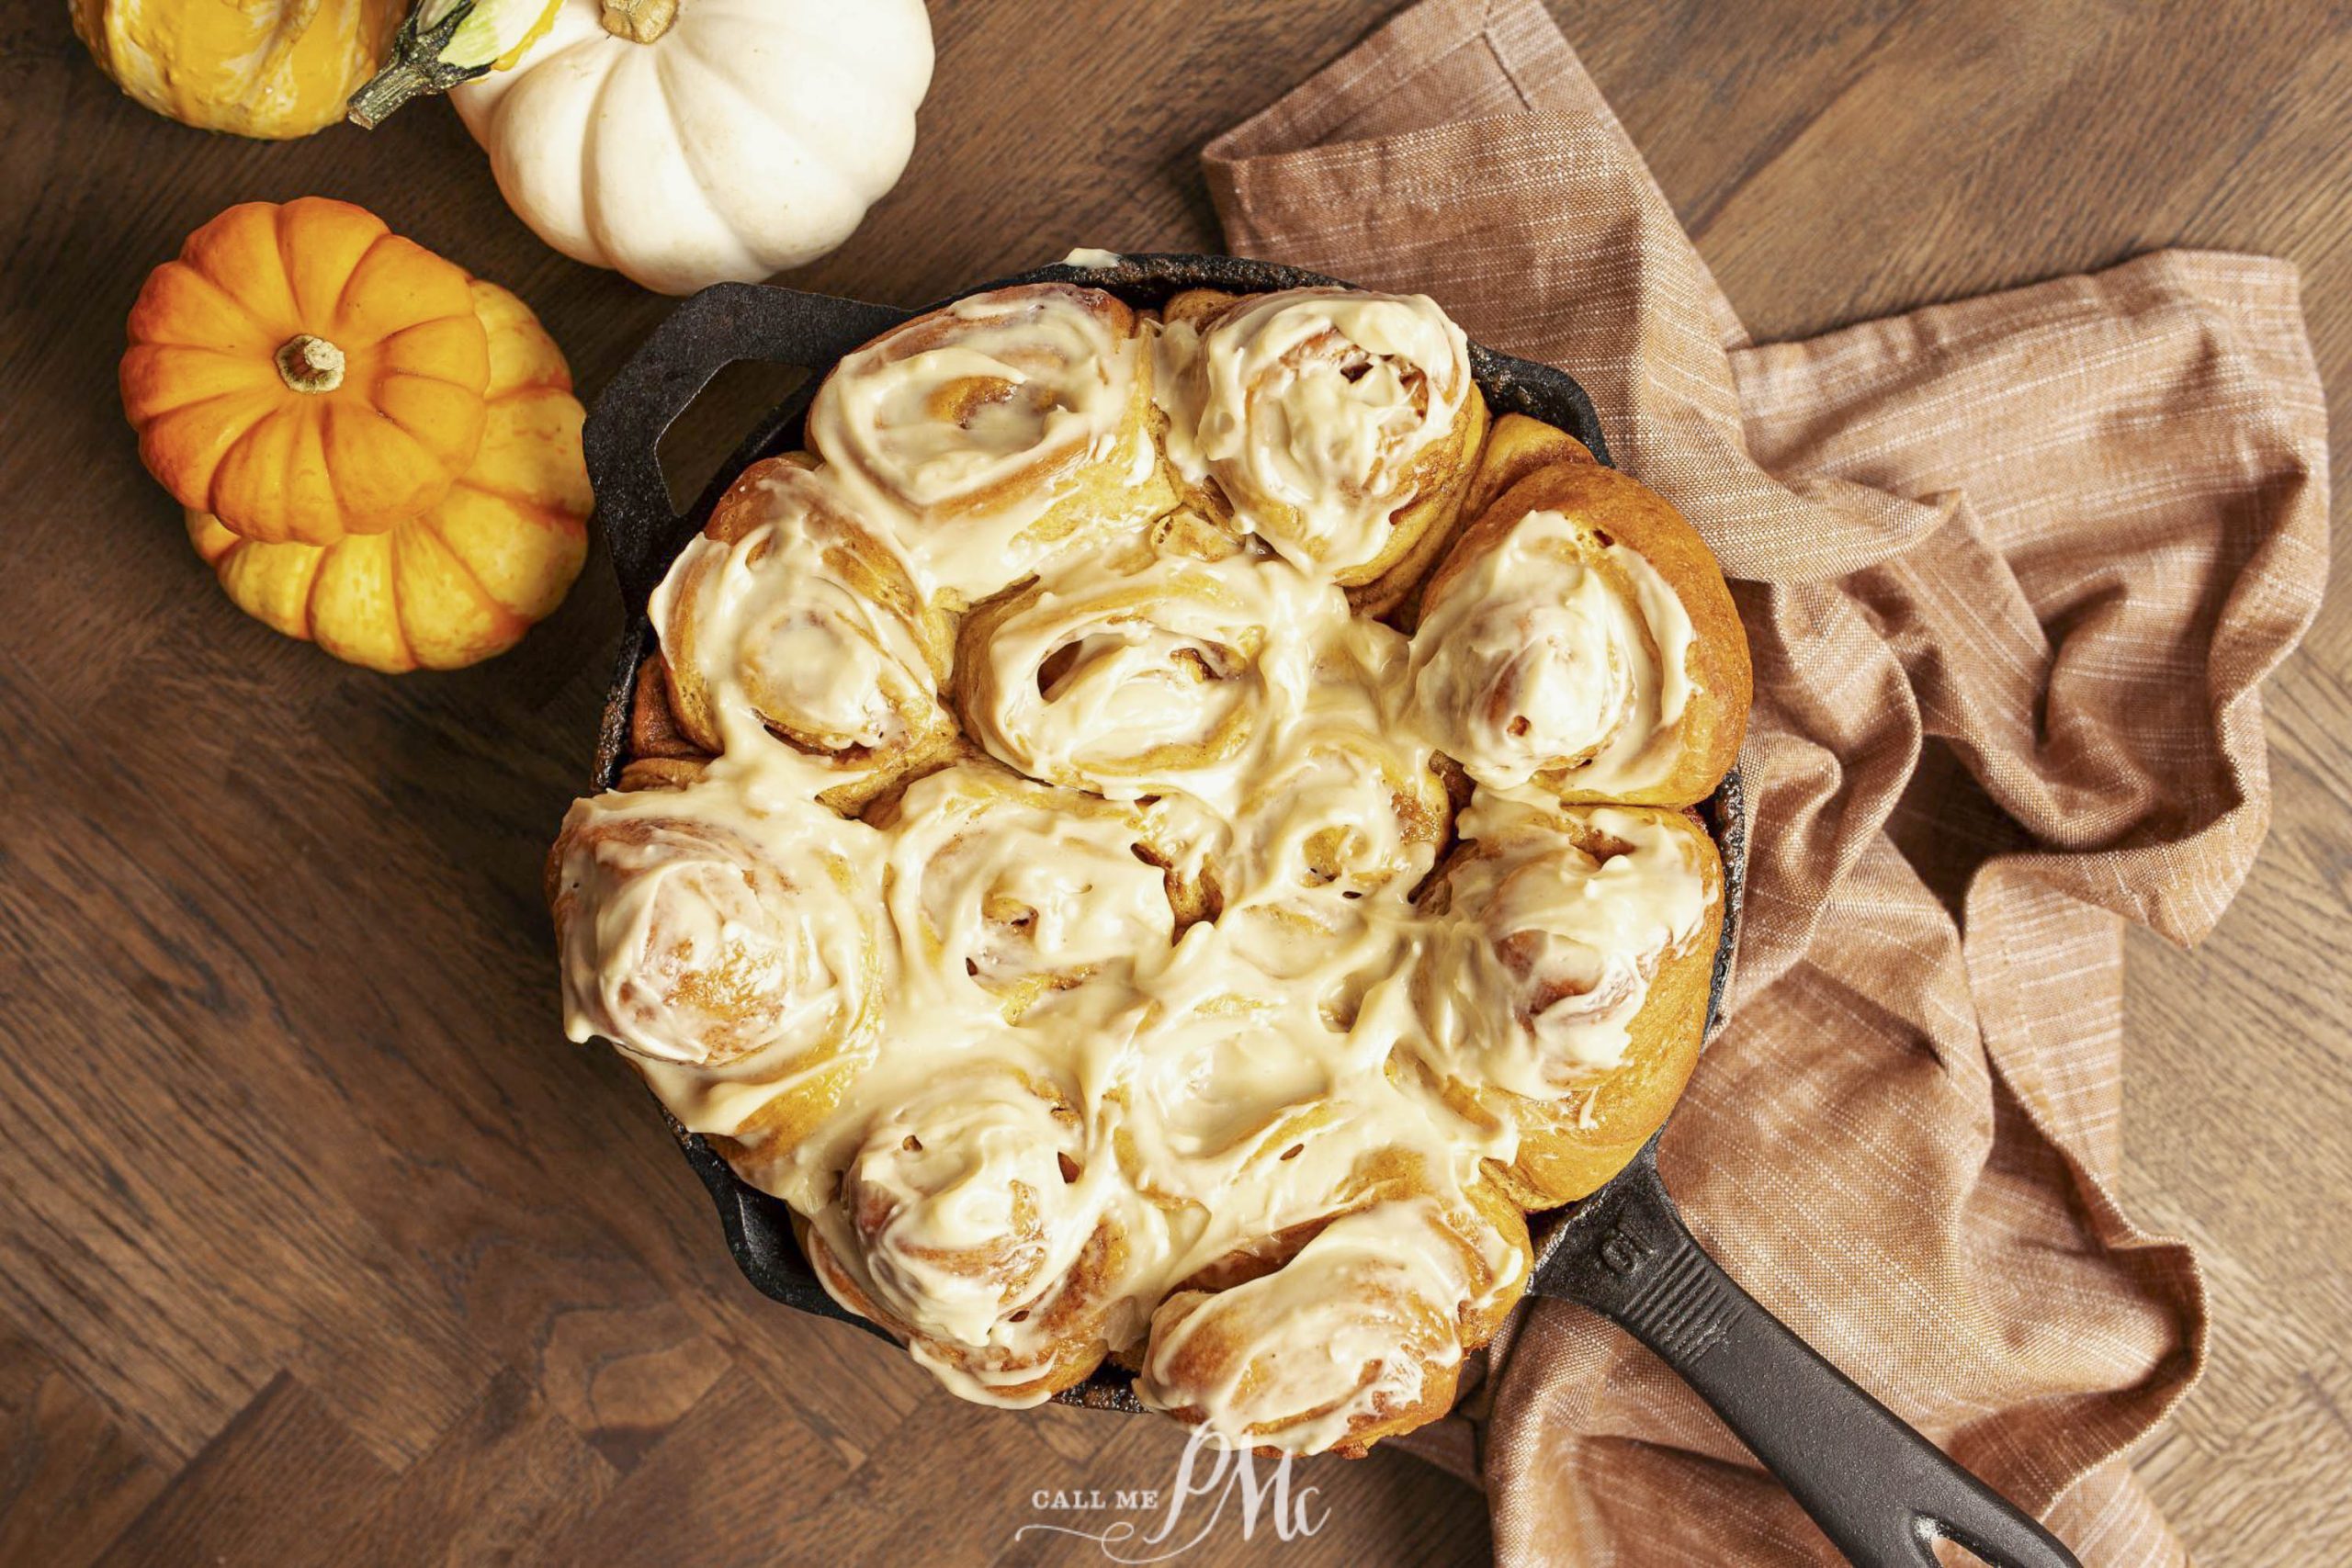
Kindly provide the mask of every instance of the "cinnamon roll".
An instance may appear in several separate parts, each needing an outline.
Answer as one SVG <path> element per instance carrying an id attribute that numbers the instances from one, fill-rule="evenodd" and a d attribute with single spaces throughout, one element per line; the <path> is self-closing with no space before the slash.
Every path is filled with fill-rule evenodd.
<path id="1" fill-rule="evenodd" d="M 1281 1225 L 1324 1209 L 1346 1168 L 1343 1149 L 1340 1171 L 1314 1175 L 1315 1165 L 1283 1169 L 1339 1118 L 1331 1100 L 1338 1068 L 1336 1041 L 1317 1051 L 1321 1025 L 1312 1014 L 1268 995 L 1210 986 L 1216 994 L 1186 998 L 1168 993 L 1148 1008 L 1117 1083 L 1105 1093 L 1114 1151 L 1134 1190 L 1159 1204 L 1199 1209 L 1217 1200 L 1226 1225 Z"/>
<path id="2" fill-rule="evenodd" d="M 576 1042 L 600 1036 L 623 1048 L 695 1130 L 755 1140 L 801 1133 L 832 1110 L 872 1054 L 886 954 L 876 927 L 881 888 L 870 851 L 844 839 L 838 818 L 808 803 L 758 804 L 736 778 L 679 771 L 650 782 L 665 786 L 582 799 L 572 806 L 548 861 L 548 897 L 559 941 L 566 1033 Z"/>
<path id="3" fill-rule="evenodd" d="M 1727 587 L 1703 543 L 1668 502 L 1625 476 L 1586 460 L 1543 466 L 1513 484 L 1463 532 L 1423 590 L 1412 647 L 1413 706 L 1420 729 L 1480 784 L 1510 789 L 1535 780 L 1562 798 L 1684 807 L 1707 797 L 1736 758 L 1750 697 L 1748 652 Z"/>
<path id="4" fill-rule="evenodd" d="M 1109 1182 L 1090 1174 L 1083 1121 L 1057 1088 L 1015 1069 L 979 1067 L 940 1079 L 875 1117 L 839 1176 L 839 1199 L 813 1215 L 806 1245 L 819 1279 L 838 1302 L 904 1337 L 915 1357 L 967 1398 L 1001 1405 L 1032 1405 L 1085 1377 L 1108 1353 L 1126 1246 Z"/>
<path id="5" fill-rule="evenodd" d="M 1702 1038 L 1724 899 L 1722 862 L 1703 825 L 1690 812 L 1623 807 L 1564 807 L 1480 793 L 1459 824 L 1464 841 L 1421 896 L 1421 909 L 1440 925 L 1415 983 L 1441 1095 L 1458 1111 L 1515 1134 L 1519 1145 L 1499 1178 L 1525 1208 L 1547 1208 L 1588 1194 L 1622 1167 L 1666 1118 L 1695 1063 Z"/>
<path id="6" fill-rule="evenodd" d="M 1225 884 L 1249 892 L 1329 888 L 1359 897 L 1401 879 L 1408 889 L 1426 874 L 1451 818 L 1450 807 L 1435 753 L 1399 726 L 1390 691 L 1405 663 L 1403 638 L 1377 623 L 1349 620 L 1324 639 L 1295 716 L 1255 763 L 1226 860 Z"/>
<path id="7" fill-rule="evenodd" d="M 1152 821 L 1139 808 L 1034 781 L 977 759 L 932 773 L 867 818 L 890 836 L 888 904 L 901 942 L 918 957 L 913 983 L 984 991 L 1008 1020 L 1016 1020 L 1044 994 L 1076 987 L 1099 970 L 1170 944 L 1180 911 L 1193 903 L 1174 866 L 1180 855 L 1159 840 Z"/>
<path id="8" fill-rule="evenodd" d="M 1170 509 L 1176 500 L 1151 434 L 1151 365 L 1143 317 L 1108 293 L 1047 282 L 973 295 L 906 322 L 841 360 L 821 386 L 808 416 L 808 440 L 865 513 L 891 520 L 896 538 L 923 585 L 961 608 L 1016 581 L 1061 549 L 1122 533 Z"/>
<path id="9" fill-rule="evenodd" d="M 1314 722 L 1303 721 L 1253 779 L 1244 814 L 1238 819 L 1220 884 L 1281 897 L 1301 891 L 1329 890 L 1335 897 L 1358 898 L 1392 886 L 1410 888 L 1430 870 L 1451 816 L 1446 791 L 1429 752 L 1352 725 Z"/>
<path id="10" fill-rule="evenodd" d="M 1409 918 L 1409 897 L 1434 866 L 1452 818 L 1452 804 L 1431 752 L 1328 707 L 1294 722 L 1254 773 L 1227 837 L 1214 858 L 1223 912 L 1250 963 L 1271 974 L 1306 982 L 1318 971 L 1379 968 L 1393 944 L 1365 942 L 1368 923 Z M 1341 997 L 1319 996 L 1342 1019 L 1348 1008 Z"/>
<path id="11" fill-rule="evenodd" d="M 1170 460 L 1195 506 L 1261 538 L 1296 567 L 1343 585 L 1360 612 L 1383 613 L 1425 570 L 1449 531 L 1486 431 L 1487 417 L 1460 329 L 1428 298 L 1320 288 L 1242 297 L 1194 290 L 1170 299 L 1158 345 L 1158 399 Z"/>
<path id="12" fill-rule="evenodd" d="M 1125 1041 L 1095 1055 L 1102 1126 L 1130 1189 L 1171 1216 L 1170 1277 L 1191 1283 L 1237 1256 L 1285 1257 L 1306 1228 L 1381 1198 L 1443 1190 L 1476 1178 L 1477 1166 L 1387 1068 L 1411 997 L 1401 975 L 1392 975 L 1370 987 L 1373 1002 L 1340 1018 L 1318 1005 L 1324 975 L 1281 978 L 1250 960 L 1251 933 L 1219 918 L 1214 941 L 1186 941 L 1138 977 L 1146 1001 Z"/>
<path id="13" fill-rule="evenodd" d="M 704 531 L 681 554 L 652 596 L 650 612 L 661 641 L 670 719 L 687 742 L 711 754 L 775 741 L 812 770 L 819 799 L 846 812 L 953 749 L 955 726 L 939 695 L 949 656 L 946 618 L 927 604 L 892 549 L 852 517 L 837 487 L 802 454 L 754 464 L 729 489 Z"/>
<path id="14" fill-rule="evenodd" d="M 1164 532 L 1148 543 L 1115 546 L 1062 564 L 1053 574 L 974 610 L 960 630 L 954 694 L 967 733 L 998 760 L 1033 777 L 1125 799 L 1179 789 L 1216 804 L 1232 796 L 1250 756 L 1272 722 L 1283 693 L 1304 685 L 1310 653 L 1295 634 L 1330 614 L 1316 583 L 1281 563 L 1236 554 L 1206 560 Z"/>
<path id="15" fill-rule="evenodd" d="M 1141 1401 L 1191 1425 L 1205 1425 L 1234 1445 L 1295 1453 L 1331 1451 L 1360 1457 L 1378 1438 L 1428 1423 L 1450 1408 L 1464 1349 L 1485 1344 L 1524 1287 L 1528 1252 L 1523 1220 L 1507 1204 L 1489 1201 L 1481 1212 L 1424 1196 L 1376 1203 L 1333 1219 L 1274 1270 L 1216 1291 L 1178 1291 L 1156 1310 L 1136 1388 Z"/>

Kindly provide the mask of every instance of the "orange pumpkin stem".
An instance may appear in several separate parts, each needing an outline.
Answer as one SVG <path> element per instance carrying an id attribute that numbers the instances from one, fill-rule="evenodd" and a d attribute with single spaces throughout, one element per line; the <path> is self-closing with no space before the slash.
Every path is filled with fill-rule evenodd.
<path id="1" fill-rule="evenodd" d="M 676 19 L 681 0 L 602 0 L 599 21 L 608 35 L 642 44 L 653 43 L 668 31 Z"/>
<path id="2" fill-rule="evenodd" d="M 310 393 L 331 393 L 342 384 L 347 364 L 343 351 L 329 341 L 303 333 L 288 340 L 276 353 L 276 364 L 287 386 L 295 391 Z"/>

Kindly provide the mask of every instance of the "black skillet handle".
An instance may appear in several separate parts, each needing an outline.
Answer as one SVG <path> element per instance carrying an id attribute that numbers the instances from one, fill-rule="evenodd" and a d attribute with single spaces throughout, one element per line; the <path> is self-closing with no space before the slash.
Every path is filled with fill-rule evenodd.
<path id="1" fill-rule="evenodd" d="M 649 336 L 600 395 L 582 429 L 585 456 L 596 505 L 620 581 L 626 608 L 632 616 L 641 611 L 671 559 L 683 519 L 673 511 L 657 452 L 662 434 L 721 368 L 738 360 L 755 359 L 811 367 L 823 367 L 907 317 L 909 312 L 891 307 L 755 284 L 724 283 L 707 288 L 686 299 Z"/>
<path id="2" fill-rule="evenodd" d="M 2046 1529 L 1967 1472 L 1853 1382 L 1743 1291 L 1697 1243 L 1679 1218 L 1657 1170 L 1654 1144 L 1575 1215 L 1561 1246 L 1540 1269 L 1535 1290 L 1580 1303 L 1613 1319 L 1642 1341 L 1699 1393 L 1858 1568 L 1934 1568 L 1933 1540 L 1947 1537 L 1998 1568 L 2081 1568 L 2075 1557 Z"/>

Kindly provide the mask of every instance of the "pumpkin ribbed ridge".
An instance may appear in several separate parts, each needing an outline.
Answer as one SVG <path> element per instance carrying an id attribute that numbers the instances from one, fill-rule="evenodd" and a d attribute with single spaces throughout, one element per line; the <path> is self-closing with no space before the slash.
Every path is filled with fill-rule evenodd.
<path id="1" fill-rule="evenodd" d="M 461 269 L 388 231 L 372 214 L 345 203 L 307 197 L 281 206 L 251 202 L 229 209 L 189 236 L 180 256 L 152 272 L 130 314 L 119 378 L 126 415 L 140 435 L 141 460 L 183 505 L 211 513 L 231 531 L 259 540 L 328 544 L 349 535 L 380 532 L 435 503 L 471 462 L 481 441 L 489 367 L 486 337 Z M 345 370 L 334 386 L 310 385 L 280 363 L 288 344 L 309 339 L 332 351 Z"/>
<path id="2" fill-rule="evenodd" d="M 814 259 L 840 244 L 902 172 L 914 138 L 914 110 L 928 88 L 932 61 L 928 18 L 920 0 L 865 0 L 848 7 L 825 0 L 685 0 L 669 28 L 648 44 L 610 38 L 603 29 L 599 0 L 564 0 L 547 39 L 510 70 L 458 86 L 452 100 L 487 151 L 506 201 L 547 243 L 585 263 L 616 267 L 646 287 L 679 294 L 721 280 L 754 280 Z"/>
<path id="3" fill-rule="evenodd" d="M 354 535 L 326 546 L 243 539 L 199 511 L 188 513 L 189 537 L 235 604 L 273 628 L 313 642 L 337 658 L 389 672 L 464 666 L 503 651 L 560 604 L 586 554 L 585 519 L 592 504 L 579 444 L 582 410 L 571 395 L 569 370 L 534 315 L 508 292 L 477 280 L 470 285 L 477 315 L 489 333 L 493 368 L 483 437 L 472 466 L 436 505 L 381 534 Z"/>

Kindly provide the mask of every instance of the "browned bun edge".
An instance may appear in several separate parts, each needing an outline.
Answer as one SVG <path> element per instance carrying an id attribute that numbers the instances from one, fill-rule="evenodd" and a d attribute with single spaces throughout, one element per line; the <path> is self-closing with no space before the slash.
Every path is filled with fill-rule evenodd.
<path id="1" fill-rule="evenodd" d="M 1536 1213 L 1589 1196 L 1618 1173 L 1661 1126 L 1679 1100 L 1701 1055 L 1724 916 L 1724 878 L 1720 855 L 1704 823 L 1694 811 L 1653 808 L 1645 814 L 1679 819 L 1702 856 L 1710 892 L 1702 927 L 1683 951 L 1663 961 L 1630 1028 L 1632 1041 L 1623 1064 L 1599 1080 L 1589 1095 L 1553 1102 L 1531 1100 L 1499 1089 L 1484 1090 L 1480 1098 L 1516 1122 L 1522 1135 L 1517 1156 L 1508 1167 L 1489 1161 L 1489 1173 L 1520 1207 Z"/>
<path id="2" fill-rule="evenodd" d="M 1423 604 L 1502 544 L 1524 518 L 1538 513 L 1559 513 L 1598 546 L 1622 545 L 1645 559 L 1675 593 L 1693 626 L 1689 668 L 1696 688 L 1681 722 L 1680 756 L 1668 778 L 1643 789 L 1608 796 L 1577 789 L 1572 776 L 1538 775 L 1563 800 L 1686 807 L 1708 797 L 1736 761 L 1752 698 L 1752 669 L 1745 629 L 1721 568 L 1699 534 L 1672 504 L 1634 479 L 1592 461 L 1586 457 L 1549 462 L 1522 473 L 1467 525 L 1420 591 Z M 1541 436 L 1524 432 L 1512 439 L 1533 445 Z M 1510 472 L 1515 461 L 1506 457 L 1496 474 Z"/>

